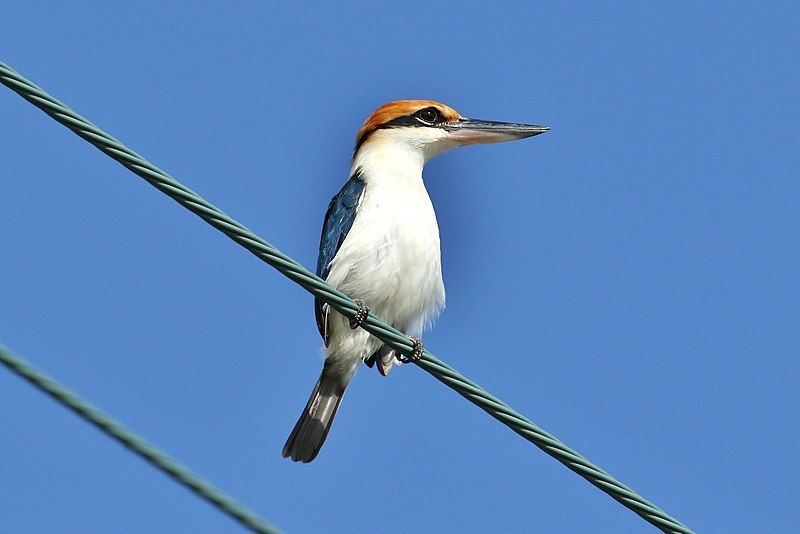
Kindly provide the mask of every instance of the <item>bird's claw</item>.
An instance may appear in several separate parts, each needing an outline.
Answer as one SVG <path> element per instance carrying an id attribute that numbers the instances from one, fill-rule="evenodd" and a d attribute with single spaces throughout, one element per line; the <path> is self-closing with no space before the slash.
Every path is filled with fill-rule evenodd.
<path id="1" fill-rule="evenodd" d="M 412 350 L 410 355 L 408 356 L 399 353 L 396 357 L 402 363 L 407 363 L 416 362 L 420 360 L 424 351 L 424 346 L 422 340 L 416 337 L 411 337 L 412 345 Z"/>
<path id="2" fill-rule="evenodd" d="M 368 317 L 370 309 L 363 300 L 359 299 L 355 299 L 354 301 L 357 305 L 358 309 L 354 317 L 349 320 L 349 325 L 351 329 L 355 329 L 360 327 Z"/>

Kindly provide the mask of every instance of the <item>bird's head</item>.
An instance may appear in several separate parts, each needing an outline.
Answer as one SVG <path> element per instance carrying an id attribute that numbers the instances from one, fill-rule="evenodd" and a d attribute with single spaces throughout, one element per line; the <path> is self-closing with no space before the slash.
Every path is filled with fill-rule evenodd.
<path id="1" fill-rule="evenodd" d="M 497 143 L 530 137 L 549 131 L 548 127 L 532 125 L 472 119 L 463 116 L 454 109 L 442 103 L 428 100 L 398 100 L 383 105 L 376 109 L 363 124 L 356 137 L 356 153 L 363 146 L 374 143 L 389 143 L 410 151 L 417 151 L 426 161 L 454 147 L 473 144 Z"/>

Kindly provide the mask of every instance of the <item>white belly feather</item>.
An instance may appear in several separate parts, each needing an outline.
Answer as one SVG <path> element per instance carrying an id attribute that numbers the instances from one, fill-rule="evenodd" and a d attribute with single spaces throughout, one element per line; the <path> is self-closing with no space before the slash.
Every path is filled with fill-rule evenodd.
<path id="1" fill-rule="evenodd" d="M 424 328 L 437 317 L 446 299 L 441 273 L 441 259 L 438 227 L 433 207 L 421 179 L 413 180 L 368 180 L 353 225 L 331 264 L 327 281 L 350 296 L 364 300 L 374 313 L 409 335 L 419 336 Z M 351 330 L 343 317 L 334 311 L 331 315 L 331 341 L 327 357 L 338 361 L 368 358 L 383 342 L 361 330 Z"/>

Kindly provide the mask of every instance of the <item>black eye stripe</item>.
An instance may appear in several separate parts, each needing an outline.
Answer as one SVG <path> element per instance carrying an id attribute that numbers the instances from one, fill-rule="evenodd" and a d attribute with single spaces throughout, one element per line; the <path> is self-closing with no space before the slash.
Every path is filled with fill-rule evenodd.
<path id="1" fill-rule="evenodd" d="M 432 121 L 420 116 L 420 110 L 411 115 L 396 118 L 381 125 L 377 129 L 405 126 L 416 127 L 437 126 L 442 123 L 441 115 L 437 115 Z"/>
<path id="2" fill-rule="evenodd" d="M 398 127 L 409 127 L 426 126 L 418 120 L 414 115 L 409 115 L 407 116 L 398 117 L 387 122 L 377 126 L 374 130 L 386 129 Z"/>
<path id="3" fill-rule="evenodd" d="M 378 127 L 378 129 L 402 126 L 422 127 L 427 126 L 437 126 L 445 122 L 443 118 L 440 110 L 434 107 L 428 107 L 417 111 L 413 114 L 396 118 Z"/>

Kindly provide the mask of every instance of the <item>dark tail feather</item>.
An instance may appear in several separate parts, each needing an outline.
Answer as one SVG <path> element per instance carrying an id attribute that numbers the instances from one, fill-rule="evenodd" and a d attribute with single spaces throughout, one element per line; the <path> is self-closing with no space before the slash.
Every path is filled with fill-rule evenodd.
<path id="1" fill-rule="evenodd" d="M 311 462 L 317 455 L 327 436 L 347 386 L 353 373 L 347 371 L 344 375 L 341 371 L 335 372 L 327 361 L 304 410 L 287 440 L 282 452 L 283 457 L 289 457 L 296 462 Z"/>

